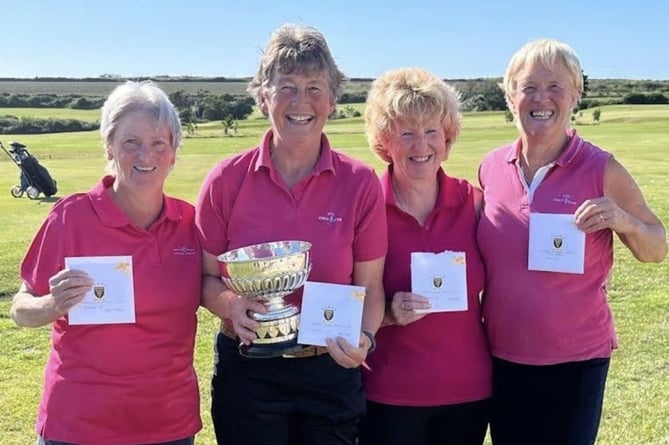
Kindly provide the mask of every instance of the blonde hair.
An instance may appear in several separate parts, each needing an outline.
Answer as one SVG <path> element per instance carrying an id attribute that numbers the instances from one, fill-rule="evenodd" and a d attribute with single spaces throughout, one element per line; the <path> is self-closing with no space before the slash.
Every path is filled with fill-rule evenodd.
<path id="1" fill-rule="evenodd" d="M 365 122 L 366 132 L 370 148 L 379 158 L 388 163 L 393 162 L 384 145 L 384 140 L 395 130 L 395 126 L 398 120 L 408 120 L 412 122 L 424 121 L 435 117 L 439 118 L 445 133 L 447 147 L 451 146 L 458 137 L 461 125 L 460 102 L 459 93 L 452 87 L 427 70 L 416 68 L 401 68 L 388 71 L 383 74 L 374 81 L 368 94 L 365 112 Z"/>
<path id="2" fill-rule="evenodd" d="M 517 85 L 515 77 L 525 66 L 539 64 L 553 71 L 559 63 L 562 63 L 567 69 L 571 77 L 571 81 L 574 88 L 578 91 L 580 96 L 583 92 L 583 75 L 581 65 L 577 56 L 573 49 L 565 43 L 552 39 L 541 39 L 527 43 L 522 47 L 512 56 L 505 73 L 501 86 L 507 96 L 515 92 Z"/>

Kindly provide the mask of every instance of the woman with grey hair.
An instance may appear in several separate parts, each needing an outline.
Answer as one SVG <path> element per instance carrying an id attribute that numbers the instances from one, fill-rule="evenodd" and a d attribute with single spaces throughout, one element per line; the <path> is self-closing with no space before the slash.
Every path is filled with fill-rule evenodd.
<path id="1" fill-rule="evenodd" d="M 201 426 L 198 385 L 193 363 L 197 311 L 201 292 L 201 249 L 194 225 L 194 209 L 192 205 L 164 194 L 164 183 L 176 159 L 176 152 L 181 142 L 181 129 L 178 114 L 163 91 L 151 82 L 129 82 L 113 90 L 103 106 L 100 130 L 110 173 L 87 193 L 75 193 L 57 202 L 33 240 L 21 265 L 22 286 L 12 301 L 11 316 L 19 326 L 34 327 L 52 324 L 52 347 L 46 366 L 44 388 L 36 425 L 40 445 L 91 445 L 128 444 L 191 445 Z M 108 282 L 120 272 L 132 290 L 120 295 L 118 283 Z M 86 318 L 85 313 L 90 311 L 105 312 L 112 318 Z M 119 301 L 130 302 L 120 316 L 117 311 Z M 101 256 L 108 266 L 94 266 Z M 71 320 L 73 310 L 80 310 L 76 319 Z M 67 267 L 74 259 L 79 266 Z"/>
<path id="2" fill-rule="evenodd" d="M 647 205 L 641 191 L 629 173 L 612 155 L 580 137 L 570 126 L 570 117 L 583 92 L 582 70 L 577 56 L 567 44 L 551 39 L 543 39 L 527 43 L 511 58 L 503 82 L 507 103 L 520 134 L 516 141 L 492 151 L 483 160 L 479 168 L 479 178 L 485 203 L 478 232 L 478 241 L 486 266 L 487 277 L 483 297 L 483 315 L 493 358 L 493 408 L 490 433 L 495 444 L 537 444 L 583 445 L 595 443 L 601 414 L 606 379 L 612 351 L 617 345 L 612 314 L 607 299 L 607 283 L 613 264 L 613 234 L 617 236 L 639 261 L 660 263 L 667 254 L 666 232 L 662 223 Z"/>
<path id="3" fill-rule="evenodd" d="M 202 241 L 204 270 L 203 305 L 223 320 L 216 338 L 217 359 L 212 384 L 212 413 L 218 444 L 282 445 L 295 444 L 355 444 L 358 420 L 365 407 L 359 367 L 373 347 L 375 334 L 383 316 L 384 304 L 381 280 L 387 243 L 382 193 L 375 173 L 362 163 L 332 149 L 323 129 L 329 115 L 333 113 L 344 77 L 337 67 L 322 34 L 313 28 L 284 25 L 273 33 L 249 90 L 263 113 L 269 117 L 270 127 L 257 147 L 222 161 L 209 173 L 202 187 L 196 208 L 197 223 Z M 312 266 L 309 281 L 366 287 L 360 340 L 352 344 L 341 338 L 327 339 L 327 348 L 312 346 L 262 359 L 239 355 L 238 344 L 248 345 L 257 338 L 258 323 L 251 314 L 267 311 L 259 302 L 240 297 L 225 287 L 221 280 L 217 256 L 229 250 L 253 244 L 292 239 L 310 241 Z M 285 298 L 290 303 L 301 305 L 301 291 Z"/>

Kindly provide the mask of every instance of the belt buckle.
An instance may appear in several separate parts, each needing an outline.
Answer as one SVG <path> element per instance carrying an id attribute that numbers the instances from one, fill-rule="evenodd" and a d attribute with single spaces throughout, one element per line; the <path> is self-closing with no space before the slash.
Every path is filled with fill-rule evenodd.
<path id="1" fill-rule="evenodd" d="M 296 358 L 300 358 L 313 357 L 327 354 L 328 352 L 326 347 L 318 346 L 314 346 L 312 345 L 297 351 L 287 354 L 282 355 L 283 358 L 287 358 L 291 359 Z"/>

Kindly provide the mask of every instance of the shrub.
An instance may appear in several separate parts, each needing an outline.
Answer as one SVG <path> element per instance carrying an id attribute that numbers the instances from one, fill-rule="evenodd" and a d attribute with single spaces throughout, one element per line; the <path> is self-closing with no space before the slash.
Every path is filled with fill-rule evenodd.
<path id="1" fill-rule="evenodd" d="M 44 119 L 25 117 L 27 118 L 18 118 L 14 116 L 5 116 L 0 118 L 0 134 L 39 134 L 68 132 L 87 131 L 99 129 L 99 124 L 72 119 Z"/>

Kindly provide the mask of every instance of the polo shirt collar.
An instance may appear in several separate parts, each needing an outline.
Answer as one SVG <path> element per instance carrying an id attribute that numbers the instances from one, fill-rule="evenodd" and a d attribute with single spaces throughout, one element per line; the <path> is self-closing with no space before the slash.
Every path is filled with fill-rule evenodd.
<path id="1" fill-rule="evenodd" d="M 271 148 L 273 135 L 273 131 L 270 127 L 265 133 L 259 147 L 259 154 L 254 166 L 254 171 L 258 171 L 263 166 L 271 171 L 277 170 L 271 158 Z M 317 162 L 313 174 L 319 174 L 325 171 L 330 171 L 334 174 L 336 174 L 333 161 L 333 153 L 328 139 L 323 133 L 321 136 L 321 153 Z"/>
<path id="2" fill-rule="evenodd" d="M 107 175 L 102 178 L 100 182 L 89 191 L 88 196 L 95 211 L 103 224 L 112 227 L 120 227 L 132 224 L 130 220 L 121 210 L 112 198 L 108 190 L 114 184 L 115 176 Z M 182 219 L 180 210 L 175 200 L 166 199 L 163 196 L 164 207 L 159 218 L 154 224 L 158 224 L 166 219 L 173 221 L 178 221 Z"/>
<path id="3" fill-rule="evenodd" d="M 435 209 L 443 207 L 446 208 L 457 207 L 463 202 L 464 198 L 457 187 L 452 187 L 452 184 L 448 184 L 453 180 L 440 167 L 437 173 L 437 180 L 439 184 L 439 189 L 437 199 L 435 205 Z M 393 164 L 389 164 L 385 172 L 381 178 L 381 183 L 387 205 L 391 205 L 399 209 L 393 191 L 392 180 L 393 168 Z"/>
<path id="4" fill-rule="evenodd" d="M 583 140 L 577 133 L 575 129 L 569 128 L 566 133 L 570 139 L 567 147 L 554 162 L 557 165 L 563 167 L 570 164 L 579 152 L 583 144 Z M 510 147 L 506 156 L 506 162 L 516 164 L 520 155 L 520 151 L 522 147 L 522 143 L 519 137 Z"/>

